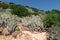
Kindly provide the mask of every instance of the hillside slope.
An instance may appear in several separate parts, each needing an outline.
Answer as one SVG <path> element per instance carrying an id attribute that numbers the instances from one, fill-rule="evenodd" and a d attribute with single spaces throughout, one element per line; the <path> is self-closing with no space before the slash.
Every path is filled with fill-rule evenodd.
<path id="1" fill-rule="evenodd" d="M 56 10 L 56 9 L 50 10 L 50 11 L 43 11 L 43 10 L 39 10 L 40 9 L 33 8 L 28 6 L 23 6 L 23 5 L 14 4 L 14 3 L 5 3 L 5 2 L 0 2 L 0 35 L 3 36 L 4 39 L 6 36 L 10 36 L 10 35 L 16 35 L 16 34 L 14 34 L 15 31 L 19 31 L 20 32 L 19 30 L 21 30 L 21 29 L 19 29 L 19 27 L 17 27 L 17 24 L 21 23 L 24 27 L 23 27 L 25 29 L 26 28 L 26 31 L 27 31 L 27 28 L 29 32 L 40 32 L 41 33 L 41 32 L 48 32 L 49 33 L 50 37 L 48 38 L 48 40 L 60 40 L 60 11 L 59 10 Z M 21 27 L 21 26 L 20 27 Z M 17 32 L 18 33 L 18 32 Z M 33 33 L 32 34 L 33 34 Z M 37 33 L 38 34 L 38 33 Z M 30 34 L 29 35 L 30 35 Z M 4 36 L 3 35 L 4 35 Z M 46 36 L 46 35 L 45 36 Z M 56 37 L 55 37 L 56 36 Z"/>

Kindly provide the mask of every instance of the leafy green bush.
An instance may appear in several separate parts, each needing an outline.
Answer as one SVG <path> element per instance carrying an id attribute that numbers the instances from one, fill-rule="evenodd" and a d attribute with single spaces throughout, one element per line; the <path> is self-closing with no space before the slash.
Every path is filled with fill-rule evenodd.
<path id="1" fill-rule="evenodd" d="M 51 27 L 51 25 L 55 25 L 60 26 L 60 11 L 56 10 L 50 10 L 52 11 L 48 11 L 46 12 L 46 16 L 43 20 L 45 28 L 46 27 Z"/>
<path id="2" fill-rule="evenodd" d="M 12 14 L 14 14 L 20 17 L 26 16 L 30 16 L 30 14 L 26 8 L 22 6 L 17 6 L 15 7 L 14 5 L 12 12 Z"/>
<path id="3" fill-rule="evenodd" d="M 12 9 L 11 12 L 11 13 L 16 15 L 20 17 L 22 17 L 34 15 L 34 13 L 29 13 L 25 6 L 20 5 L 12 3 L 13 2 L 8 3 L 0 2 L 0 7 L 4 8 L 2 9 L 7 9 L 8 8 Z"/>
<path id="4" fill-rule="evenodd" d="M 0 7 L 4 8 L 2 9 L 7 9 L 9 7 L 8 4 L 4 3 L 5 2 L 0 2 Z"/>

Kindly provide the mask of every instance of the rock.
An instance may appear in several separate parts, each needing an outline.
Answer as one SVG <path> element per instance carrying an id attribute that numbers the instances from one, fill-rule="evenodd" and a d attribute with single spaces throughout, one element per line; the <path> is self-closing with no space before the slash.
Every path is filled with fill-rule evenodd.
<path id="1" fill-rule="evenodd" d="M 21 33 L 17 34 L 17 38 L 15 38 L 11 36 L 2 36 L 4 35 L 0 36 L 0 40 L 47 40 L 48 35 L 47 37 L 48 34 L 46 32 L 38 33 L 32 33 L 29 31 L 23 31 L 21 35 Z"/>
<path id="2" fill-rule="evenodd" d="M 50 30 L 49 33 L 50 36 L 49 37 L 50 40 L 60 40 L 60 27 L 56 26 L 52 26 L 47 30 Z"/>
<path id="3" fill-rule="evenodd" d="M 22 23 L 17 23 L 17 27 L 21 30 L 17 31 L 15 31 L 10 35 L 8 35 L 9 33 L 7 29 L 5 27 L 4 30 L 3 29 L 2 33 L 4 35 L 0 36 L 0 40 L 47 40 L 48 36 L 48 33 L 46 32 L 38 32 L 34 31 L 34 32 L 29 31 L 27 27 L 23 26 Z M 7 35 L 9 36 L 4 36 Z"/>
<path id="4" fill-rule="evenodd" d="M 28 31 L 24 31 L 23 30 L 22 35 L 17 34 L 19 35 L 17 35 L 17 39 L 24 40 L 47 40 L 48 35 L 47 37 L 48 34 L 45 32 L 40 33 L 36 32 L 38 33 L 32 33 Z"/>
<path id="5" fill-rule="evenodd" d="M 3 29 L 1 26 L 0 30 L 0 34 L 3 30 Z"/>
<path id="6" fill-rule="evenodd" d="M 6 36 L 10 34 L 10 32 L 8 32 L 7 28 L 4 28 L 2 32 L 2 34 Z"/>
<path id="7" fill-rule="evenodd" d="M 11 36 L 15 38 L 16 38 L 19 33 L 22 33 L 20 31 L 16 31 L 12 33 Z"/>

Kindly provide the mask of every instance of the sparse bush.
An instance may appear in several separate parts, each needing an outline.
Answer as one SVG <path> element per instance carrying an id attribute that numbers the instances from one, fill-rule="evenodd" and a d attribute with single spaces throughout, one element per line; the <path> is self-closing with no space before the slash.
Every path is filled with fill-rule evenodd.
<path id="1" fill-rule="evenodd" d="M 1 27 L 4 28 L 8 28 L 6 29 L 10 32 L 14 32 L 16 29 L 16 24 L 18 19 L 17 15 L 16 18 L 14 15 L 7 13 L 9 14 L 6 13 L 2 13 L 4 14 L 0 14 L 0 29 Z"/>
<path id="2" fill-rule="evenodd" d="M 21 18 L 22 22 L 23 25 L 29 28 L 31 28 L 31 31 L 40 31 L 38 32 L 44 31 L 43 23 L 41 18 L 43 17 L 41 17 L 37 15 L 38 16 L 33 15 L 30 17 L 25 17 Z M 43 16 L 42 14 L 41 16 Z"/>

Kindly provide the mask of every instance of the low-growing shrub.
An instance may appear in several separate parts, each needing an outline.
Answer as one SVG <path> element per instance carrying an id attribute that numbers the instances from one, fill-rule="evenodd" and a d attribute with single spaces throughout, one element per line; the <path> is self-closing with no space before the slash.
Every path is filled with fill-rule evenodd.
<path id="1" fill-rule="evenodd" d="M 51 27 L 51 25 L 55 25 L 60 26 L 60 11 L 56 10 L 54 10 L 46 12 L 46 16 L 43 20 L 45 28 L 46 27 Z"/>

